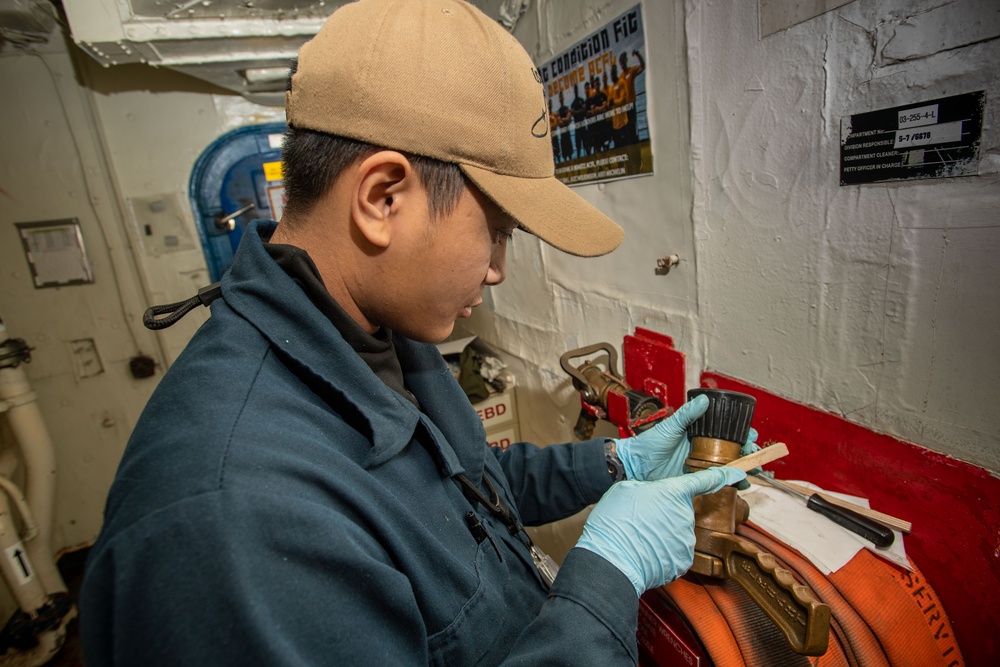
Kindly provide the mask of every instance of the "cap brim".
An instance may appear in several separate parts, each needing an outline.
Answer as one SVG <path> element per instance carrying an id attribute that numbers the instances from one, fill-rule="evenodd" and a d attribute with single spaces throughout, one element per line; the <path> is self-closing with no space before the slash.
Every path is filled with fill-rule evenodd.
<path id="1" fill-rule="evenodd" d="M 504 175 L 466 164 L 460 164 L 461 169 L 480 190 L 504 211 L 511 216 L 527 231 L 560 250 L 576 256 L 591 257 L 607 254 L 619 246 L 624 238 L 624 229 L 554 177 L 527 178 Z"/>

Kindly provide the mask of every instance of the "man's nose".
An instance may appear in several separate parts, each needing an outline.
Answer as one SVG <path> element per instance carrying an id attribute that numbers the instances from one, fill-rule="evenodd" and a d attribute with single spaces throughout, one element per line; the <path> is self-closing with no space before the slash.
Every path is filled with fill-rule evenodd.
<path id="1" fill-rule="evenodd" d="M 496 245 L 491 257 L 490 264 L 486 275 L 485 284 L 490 285 L 497 285 L 503 282 L 506 277 L 506 240 Z"/>

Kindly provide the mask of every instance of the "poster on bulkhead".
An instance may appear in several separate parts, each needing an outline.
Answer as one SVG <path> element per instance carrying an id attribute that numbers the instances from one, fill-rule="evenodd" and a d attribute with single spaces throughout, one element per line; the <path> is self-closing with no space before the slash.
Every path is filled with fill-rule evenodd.
<path id="1" fill-rule="evenodd" d="M 549 106 L 550 127 L 557 178 L 568 185 L 598 182 L 653 173 L 653 163 L 647 115 L 646 66 L 641 5 L 636 5 L 539 67 Z"/>

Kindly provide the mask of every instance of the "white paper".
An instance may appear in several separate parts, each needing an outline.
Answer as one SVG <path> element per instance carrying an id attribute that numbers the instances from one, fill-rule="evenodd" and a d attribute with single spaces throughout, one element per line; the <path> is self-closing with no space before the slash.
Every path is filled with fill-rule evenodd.
<path id="1" fill-rule="evenodd" d="M 804 500 L 780 489 L 761 485 L 755 485 L 740 494 L 750 506 L 750 521 L 799 552 L 825 575 L 835 572 L 848 563 L 862 548 L 866 548 L 878 556 L 909 570 L 910 566 L 906 557 L 902 533 L 893 529 L 895 537 L 893 544 L 888 549 L 879 549 L 870 542 L 806 507 Z M 807 482 L 795 481 L 795 483 L 865 507 L 870 507 L 867 499 L 827 491 Z"/>

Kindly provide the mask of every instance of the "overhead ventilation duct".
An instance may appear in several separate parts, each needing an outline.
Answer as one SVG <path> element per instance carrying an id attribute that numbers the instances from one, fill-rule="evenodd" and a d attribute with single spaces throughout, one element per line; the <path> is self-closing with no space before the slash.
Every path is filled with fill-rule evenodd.
<path id="1" fill-rule="evenodd" d="M 329 14 L 347 2 L 340 0 L 63 0 L 72 37 L 77 44 L 104 66 L 128 63 L 142 63 L 174 69 L 238 93 L 257 103 L 279 106 L 284 103 L 284 89 L 290 61 L 303 43 L 315 35 Z"/>
<path id="2" fill-rule="evenodd" d="M 33 43 L 46 41 L 55 23 L 56 11 L 48 0 L 0 0 L 0 49 L 5 41 L 17 45 L 27 45 Z"/>

